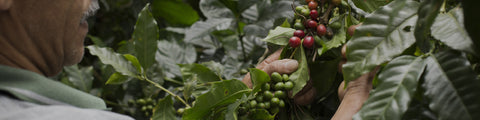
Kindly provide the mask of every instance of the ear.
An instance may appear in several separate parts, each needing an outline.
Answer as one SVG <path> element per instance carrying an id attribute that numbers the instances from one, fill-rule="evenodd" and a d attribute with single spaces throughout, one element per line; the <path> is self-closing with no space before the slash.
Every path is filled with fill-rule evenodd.
<path id="1" fill-rule="evenodd" d="M 7 10 L 11 7 L 13 0 L 0 0 L 0 11 Z"/>

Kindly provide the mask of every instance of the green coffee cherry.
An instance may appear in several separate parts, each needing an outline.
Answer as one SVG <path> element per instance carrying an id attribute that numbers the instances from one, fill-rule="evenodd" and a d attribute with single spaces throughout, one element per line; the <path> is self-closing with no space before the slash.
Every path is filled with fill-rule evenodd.
<path id="1" fill-rule="evenodd" d="M 141 111 L 147 111 L 147 107 L 145 106 L 144 105 L 141 109 Z"/>
<path id="2" fill-rule="evenodd" d="M 177 108 L 177 113 L 178 115 L 182 115 L 184 113 L 185 109 L 183 108 L 179 108 L 178 110 Z"/>
<path id="3" fill-rule="evenodd" d="M 276 97 L 275 97 L 271 99 L 270 103 L 274 106 L 278 106 L 280 101 L 280 99 Z"/>
<path id="4" fill-rule="evenodd" d="M 283 82 L 279 82 L 275 84 L 274 89 L 276 90 L 280 90 L 284 89 L 285 86 Z"/>
<path id="5" fill-rule="evenodd" d="M 310 14 L 310 10 L 308 9 L 303 9 L 302 11 L 301 9 L 301 14 L 304 16 L 309 16 Z"/>
<path id="6" fill-rule="evenodd" d="M 265 109 L 269 109 L 271 106 L 270 102 L 269 101 L 265 101 L 267 102 L 264 102 L 265 106 Z"/>
<path id="7" fill-rule="evenodd" d="M 262 95 L 257 95 L 256 97 L 256 101 L 259 102 L 263 102 L 264 100 L 264 96 Z"/>
<path id="8" fill-rule="evenodd" d="M 341 24 L 341 23 L 337 21 L 338 22 L 334 22 L 329 25 L 330 27 L 336 30 L 340 29 L 342 25 Z"/>
<path id="9" fill-rule="evenodd" d="M 278 106 L 282 108 L 285 107 L 285 103 L 282 99 L 281 101 L 280 99 L 279 104 Z"/>
<path id="10" fill-rule="evenodd" d="M 295 9 L 295 11 L 299 13 L 304 9 L 306 9 L 302 6 L 297 6 Z"/>
<path id="11" fill-rule="evenodd" d="M 250 108 L 255 108 L 257 104 L 257 101 L 253 100 L 251 101 L 250 102 Z"/>
<path id="12" fill-rule="evenodd" d="M 276 92 L 275 90 L 274 97 L 281 98 L 285 98 L 286 96 L 285 92 L 281 91 L 282 90 L 277 90 Z"/>
<path id="13" fill-rule="evenodd" d="M 258 103 L 257 105 L 257 109 L 258 108 L 264 109 L 265 108 L 265 104 L 263 103 Z"/>
<path id="14" fill-rule="evenodd" d="M 284 89 L 287 90 L 292 90 L 294 86 L 294 85 L 292 81 L 288 81 L 284 83 Z"/>
<path id="15" fill-rule="evenodd" d="M 274 94 L 272 92 L 268 91 L 264 91 L 264 97 L 266 101 L 267 99 L 267 101 L 274 97 Z"/>
<path id="16" fill-rule="evenodd" d="M 262 89 L 263 91 L 267 91 L 270 90 L 270 84 L 268 83 L 266 83 L 262 85 Z"/>
<path id="17" fill-rule="evenodd" d="M 294 26 L 295 29 L 300 30 L 304 30 L 305 28 L 305 26 L 301 23 L 295 23 Z"/>
<path id="18" fill-rule="evenodd" d="M 283 74 L 282 77 L 284 82 L 289 81 L 289 76 L 287 74 Z"/>
<path id="19" fill-rule="evenodd" d="M 153 106 L 152 105 L 148 105 L 147 108 L 148 110 L 152 110 L 153 108 Z"/>
<path id="20" fill-rule="evenodd" d="M 273 72 L 271 75 L 271 79 L 275 82 L 281 82 L 282 80 L 282 76 L 277 72 Z"/>
<path id="21" fill-rule="evenodd" d="M 141 105 L 145 105 L 146 103 L 147 102 L 143 99 L 137 99 L 137 101 L 136 102 Z"/>

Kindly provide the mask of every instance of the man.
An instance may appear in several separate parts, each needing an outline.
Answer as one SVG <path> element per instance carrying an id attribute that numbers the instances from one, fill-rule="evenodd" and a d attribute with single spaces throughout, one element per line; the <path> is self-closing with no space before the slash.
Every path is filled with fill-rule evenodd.
<path id="1" fill-rule="evenodd" d="M 0 120 L 9 120 L 13 119 L 28 120 L 49 120 L 54 119 L 83 120 L 88 119 L 119 120 L 132 119 L 132 118 L 106 111 L 106 106 L 103 100 L 60 83 L 46 78 L 58 74 L 64 66 L 76 64 L 81 60 L 84 50 L 83 41 L 88 31 L 88 25 L 85 20 L 88 16 L 93 14 L 98 7 L 97 0 L 0 0 Z"/>

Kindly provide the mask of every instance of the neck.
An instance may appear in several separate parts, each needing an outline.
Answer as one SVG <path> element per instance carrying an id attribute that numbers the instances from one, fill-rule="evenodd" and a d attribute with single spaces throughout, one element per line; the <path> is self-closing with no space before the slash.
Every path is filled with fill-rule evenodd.
<path id="1" fill-rule="evenodd" d="M 59 60 L 55 59 L 56 58 L 54 53 L 51 49 L 47 48 L 52 46 L 46 46 L 40 41 L 32 39 L 32 35 L 31 37 L 25 29 L 25 25 L 24 27 L 17 18 L 10 13 L 12 11 L 0 11 L 0 64 L 12 67 L 29 70 L 46 76 L 53 76 L 57 74 L 61 71 L 62 67 Z"/>

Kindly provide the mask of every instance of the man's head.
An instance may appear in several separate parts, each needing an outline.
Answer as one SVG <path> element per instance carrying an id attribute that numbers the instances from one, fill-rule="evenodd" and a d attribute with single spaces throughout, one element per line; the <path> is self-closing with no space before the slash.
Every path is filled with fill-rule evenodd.
<path id="1" fill-rule="evenodd" d="M 88 31 L 88 25 L 85 20 L 88 16 L 93 14 L 98 7 L 97 0 L 0 0 L 0 64 L 26 69 L 48 76 L 52 76 L 60 72 L 64 65 L 70 65 L 78 63 L 82 58 L 84 50 L 83 41 Z"/>

